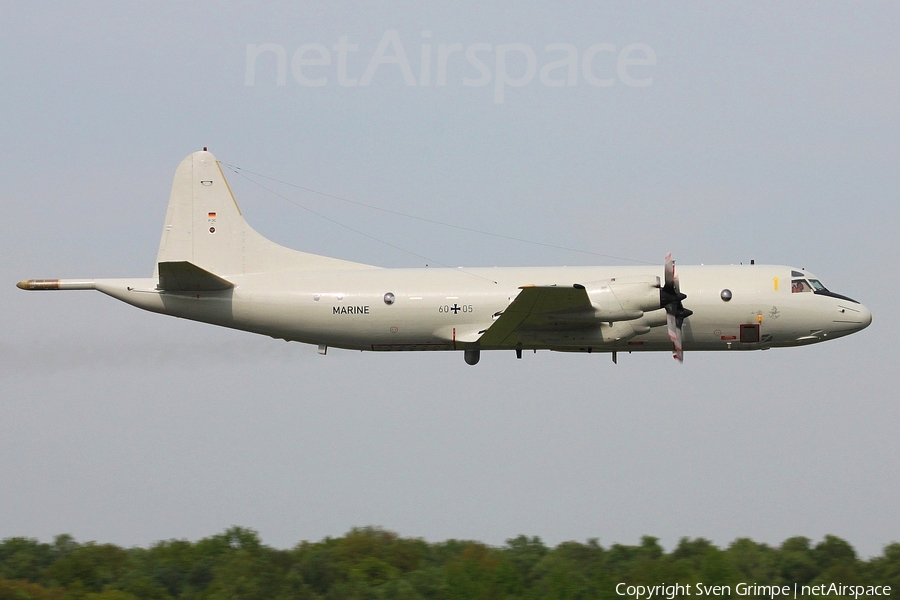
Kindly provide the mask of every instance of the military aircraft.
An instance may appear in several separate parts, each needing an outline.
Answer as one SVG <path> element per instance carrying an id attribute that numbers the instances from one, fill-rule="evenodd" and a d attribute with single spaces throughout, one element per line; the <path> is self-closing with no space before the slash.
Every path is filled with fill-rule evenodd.
<path id="1" fill-rule="evenodd" d="M 499 268 L 384 268 L 291 250 L 264 238 L 245 222 L 218 161 L 206 148 L 185 158 L 176 169 L 153 277 L 148 278 L 23 280 L 16 285 L 24 290 L 96 290 L 145 310 L 318 346 L 321 355 L 330 347 L 376 351 L 460 350 L 469 365 L 477 364 L 482 350 L 514 350 L 520 359 L 524 350 L 613 353 L 641 351 L 669 351 L 681 362 L 684 351 L 753 350 L 806 345 L 848 335 L 869 326 L 873 317 L 861 303 L 828 290 L 814 275 L 800 268 L 767 265 L 679 266 L 668 255 L 663 266 Z"/>

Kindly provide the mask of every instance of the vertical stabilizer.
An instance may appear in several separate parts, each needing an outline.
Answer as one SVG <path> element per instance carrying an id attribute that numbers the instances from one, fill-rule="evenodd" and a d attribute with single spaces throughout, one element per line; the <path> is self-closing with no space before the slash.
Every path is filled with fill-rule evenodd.
<path id="1" fill-rule="evenodd" d="M 275 271 L 323 269 L 372 268 L 366 265 L 295 251 L 269 241 L 246 224 L 218 162 L 210 152 L 204 150 L 187 156 L 176 169 L 153 277 L 159 277 L 159 262 L 188 262 L 210 273 L 223 276 Z"/>

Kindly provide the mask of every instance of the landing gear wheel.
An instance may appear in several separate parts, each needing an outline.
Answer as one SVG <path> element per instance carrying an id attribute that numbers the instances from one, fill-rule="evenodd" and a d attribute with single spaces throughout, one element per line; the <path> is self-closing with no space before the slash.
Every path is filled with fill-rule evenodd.
<path id="1" fill-rule="evenodd" d="M 479 362 L 480 358 L 480 350 L 474 349 L 476 350 L 464 350 L 464 356 L 465 362 L 469 365 L 475 365 Z"/>

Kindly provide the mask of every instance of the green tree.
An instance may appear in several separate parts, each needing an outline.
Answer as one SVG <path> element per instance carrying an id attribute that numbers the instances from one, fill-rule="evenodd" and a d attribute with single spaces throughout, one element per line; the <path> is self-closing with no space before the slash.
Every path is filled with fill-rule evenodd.
<path id="1" fill-rule="evenodd" d="M 900 590 L 900 543 L 886 545 L 883 555 L 863 562 L 847 542 L 830 534 L 815 546 L 805 537 L 788 538 L 777 549 L 742 538 L 722 550 L 704 538 L 684 538 L 667 554 L 655 537 L 643 536 L 637 545 L 614 544 L 606 550 L 594 539 L 585 544 L 567 541 L 549 549 L 538 537 L 519 536 L 496 548 L 474 541 L 451 540 L 431 544 L 373 527 L 356 528 L 341 537 L 301 543 L 291 550 L 278 550 L 264 545 L 255 531 L 234 526 L 220 534 L 196 541 L 173 540 L 157 543 L 148 548 L 123 549 L 110 544 L 78 543 L 69 535 L 60 535 L 50 545 L 22 537 L 0 541 L 0 600 L 218 600 L 222 599 L 325 600 L 416 600 L 491 599 L 552 600 L 621 599 L 614 591 L 616 583 L 643 584 L 676 583 L 733 584 L 739 581 L 775 584 L 878 583 Z"/>
<path id="2" fill-rule="evenodd" d="M 536 577 L 534 570 L 536 565 L 550 552 L 538 536 L 530 538 L 520 534 L 517 538 L 507 539 L 503 552 L 516 568 L 523 588 L 531 588 Z"/>
<path id="3" fill-rule="evenodd" d="M 777 552 L 767 545 L 754 542 L 748 538 L 739 538 L 733 542 L 726 551 L 728 559 L 737 575 L 738 580 L 748 582 L 755 582 L 774 581 L 774 575 L 776 568 Z"/>
<path id="4" fill-rule="evenodd" d="M 780 547 L 779 557 L 776 574 L 777 579 L 774 583 L 791 585 L 795 583 L 802 585 L 810 583 L 818 572 L 817 565 L 810 546 L 810 540 L 805 537 L 797 536 L 785 540 Z"/>
<path id="5" fill-rule="evenodd" d="M 63 555 L 44 570 L 45 576 L 53 584 L 86 592 L 100 593 L 107 586 L 117 581 L 131 566 L 131 560 L 127 551 L 112 544 L 96 544 L 92 542 L 68 549 Z"/>
<path id="6" fill-rule="evenodd" d="M 851 585 L 863 583 L 859 575 L 859 562 L 853 548 L 845 541 L 833 535 L 826 535 L 823 541 L 816 545 L 812 551 L 812 557 L 817 567 L 818 575 L 813 579 L 813 583 L 841 583 Z"/>
<path id="7" fill-rule="evenodd" d="M 891 585 L 894 597 L 900 597 L 900 543 L 893 543 L 886 546 L 881 557 L 877 557 L 871 560 L 866 571 L 868 578 L 872 581 L 876 581 L 883 585 Z"/>
<path id="8" fill-rule="evenodd" d="M 213 573 L 213 578 L 208 587 L 208 598 L 226 600 L 269 600 L 277 597 L 280 593 L 286 570 L 284 561 L 278 560 L 279 552 L 263 546 L 256 532 L 245 528 L 233 527 L 224 533 L 222 539 L 228 549 L 218 554 Z"/>
<path id="9" fill-rule="evenodd" d="M 0 578 L 0 600 L 68 600 L 67 594 L 61 588 L 47 589 L 37 584 L 24 581 L 12 581 Z"/>
<path id="10" fill-rule="evenodd" d="M 501 551 L 489 548 L 483 544 L 472 542 L 458 555 L 449 560 L 446 567 L 449 598 L 465 600 L 501 600 L 508 597 L 515 589 L 518 578 L 515 566 L 505 558 Z"/>
<path id="11" fill-rule="evenodd" d="M 577 599 L 618 598 L 614 591 L 615 584 L 609 574 L 609 567 L 606 563 L 607 553 L 599 544 L 596 539 L 591 539 L 585 544 L 574 542 L 564 542 L 549 551 L 535 569 L 536 578 L 526 597 L 532 598 Z"/>
<path id="12" fill-rule="evenodd" d="M 0 577 L 8 579 L 18 579 L 36 582 L 41 580 L 43 570 L 54 561 L 54 548 L 48 544 L 42 544 L 38 540 L 19 537 L 5 539 L 0 545 Z"/>

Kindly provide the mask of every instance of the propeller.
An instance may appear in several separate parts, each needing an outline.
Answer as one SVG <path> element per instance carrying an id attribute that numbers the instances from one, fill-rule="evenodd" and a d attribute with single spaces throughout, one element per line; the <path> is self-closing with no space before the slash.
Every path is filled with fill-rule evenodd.
<path id="1" fill-rule="evenodd" d="M 683 306 L 682 301 L 688 297 L 680 291 L 678 278 L 675 272 L 675 262 L 670 252 L 666 257 L 664 270 L 665 276 L 665 284 L 660 290 L 661 305 L 666 309 L 668 333 L 673 343 L 673 357 L 683 363 L 683 321 L 694 313 Z"/>

